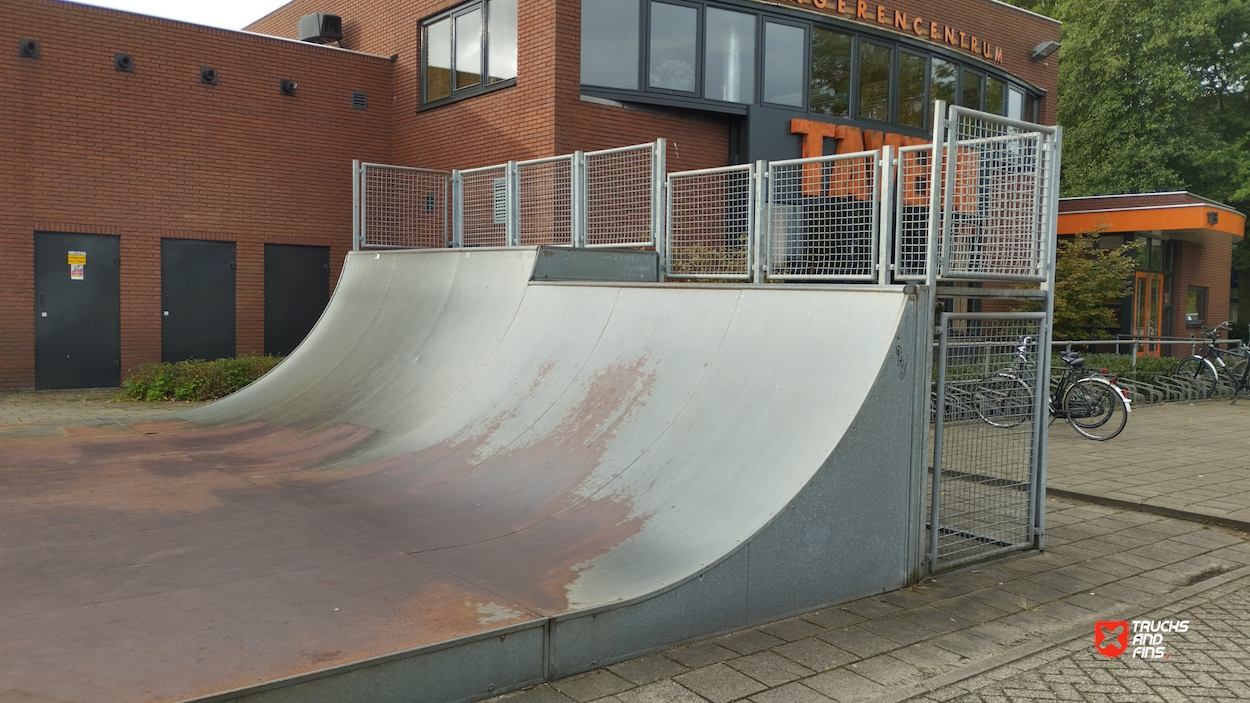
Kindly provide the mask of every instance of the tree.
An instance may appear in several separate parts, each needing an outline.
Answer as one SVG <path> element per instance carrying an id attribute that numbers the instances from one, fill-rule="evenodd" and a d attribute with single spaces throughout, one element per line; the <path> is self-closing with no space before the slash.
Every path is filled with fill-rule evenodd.
<path id="1" fill-rule="evenodd" d="M 1102 229 L 1077 233 L 1072 239 L 1059 239 L 1056 254 L 1053 332 L 1056 339 L 1091 339 L 1106 338 L 1110 329 L 1119 328 L 1119 320 L 1113 304 L 1132 291 L 1132 276 L 1135 269 L 1134 252 L 1140 244 L 1134 242 L 1112 249 L 1098 249 Z"/>

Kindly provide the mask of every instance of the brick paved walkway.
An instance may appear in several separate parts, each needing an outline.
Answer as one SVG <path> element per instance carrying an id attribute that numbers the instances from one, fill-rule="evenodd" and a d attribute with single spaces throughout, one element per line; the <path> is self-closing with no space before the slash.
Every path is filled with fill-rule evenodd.
<path id="1" fill-rule="evenodd" d="M 204 403 L 110 401 L 120 395 L 121 389 L 90 389 L 86 390 L 25 391 L 0 393 L 0 428 L 12 425 L 51 423 L 63 424 L 96 420 L 149 418 L 195 407 Z"/>
<path id="2" fill-rule="evenodd" d="M 1049 446 L 1048 489 L 1209 516 L 1237 522 L 1250 529 L 1250 401 L 1243 400 L 1232 406 L 1228 401 L 1165 404 L 1134 409 L 1121 436 L 1104 443 L 1085 440 L 1060 421 L 1051 426 Z"/>

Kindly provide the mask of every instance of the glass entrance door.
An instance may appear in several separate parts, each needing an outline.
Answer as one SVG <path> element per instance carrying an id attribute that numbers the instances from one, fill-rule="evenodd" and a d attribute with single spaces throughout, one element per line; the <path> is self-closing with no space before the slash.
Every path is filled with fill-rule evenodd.
<path id="1" fill-rule="evenodd" d="M 1133 333 L 1136 338 L 1143 339 L 1158 338 L 1162 330 L 1163 294 L 1163 274 L 1138 271 L 1135 280 L 1135 295 Z M 1160 356 L 1160 344 L 1140 346 L 1138 356 Z"/>

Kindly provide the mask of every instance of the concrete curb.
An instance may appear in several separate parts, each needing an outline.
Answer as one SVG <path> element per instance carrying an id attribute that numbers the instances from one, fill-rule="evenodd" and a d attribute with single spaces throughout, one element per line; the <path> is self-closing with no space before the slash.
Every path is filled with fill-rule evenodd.
<path id="1" fill-rule="evenodd" d="M 1045 492 L 1047 496 L 1127 510 L 1222 527 L 1244 532 L 1250 532 L 1250 522 L 1160 506 L 1048 487 Z"/>

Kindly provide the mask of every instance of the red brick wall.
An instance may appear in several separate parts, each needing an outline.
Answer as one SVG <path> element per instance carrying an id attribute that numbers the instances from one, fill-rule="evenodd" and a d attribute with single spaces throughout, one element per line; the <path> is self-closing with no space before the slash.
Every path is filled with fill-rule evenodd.
<path id="1" fill-rule="evenodd" d="M 160 238 L 182 237 L 236 241 L 237 351 L 263 350 L 263 246 L 266 242 L 331 246 L 332 282 L 351 243 L 351 159 L 391 161 L 391 63 L 384 58 L 45 0 L 0 0 L 7 51 L 0 52 L 0 148 L 6 163 L 0 174 L 0 373 L 0 390 L 30 388 L 34 383 L 33 234 L 35 230 L 115 234 L 121 237 L 122 368 L 160 359 Z M 19 37 L 41 41 L 41 59 L 20 58 L 15 48 Z M 135 55 L 134 73 L 117 72 L 112 64 L 115 52 Z M 199 66 L 218 68 L 218 86 L 199 83 Z M 278 94 L 278 79 L 293 79 L 300 85 L 294 98 Z M 349 107 L 352 89 L 368 93 L 368 111 Z"/>
<path id="2" fill-rule="evenodd" d="M 1184 337 L 1198 333 L 1198 328 L 1186 328 L 1186 307 L 1188 286 L 1207 287 L 1208 291 L 1205 325 L 1210 326 L 1220 323 L 1229 318 L 1230 296 L 1230 284 L 1232 244 L 1210 242 L 1201 244 L 1177 240 L 1175 252 L 1174 277 L 1172 297 L 1172 335 Z"/>

